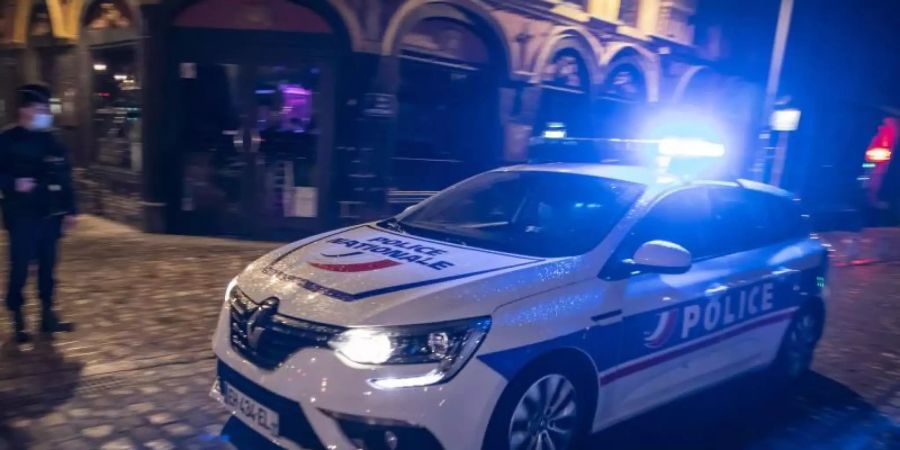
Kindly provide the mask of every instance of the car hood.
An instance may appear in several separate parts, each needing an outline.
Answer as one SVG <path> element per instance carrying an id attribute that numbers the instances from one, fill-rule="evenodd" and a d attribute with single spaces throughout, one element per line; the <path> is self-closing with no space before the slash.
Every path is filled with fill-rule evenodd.
<path id="1" fill-rule="evenodd" d="M 238 278 L 238 287 L 257 303 L 272 297 L 279 299 L 278 312 L 292 317 L 318 322 L 346 326 L 375 325 L 395 325 L 434 322 L 489 314 L 500 305 L 572 282 L 579 258 L 562 258 L 544 259 L 496 252 L 446 243 L 386 230 L 367 224 L 321 235 L 283 247 L 253 263 Z"/>

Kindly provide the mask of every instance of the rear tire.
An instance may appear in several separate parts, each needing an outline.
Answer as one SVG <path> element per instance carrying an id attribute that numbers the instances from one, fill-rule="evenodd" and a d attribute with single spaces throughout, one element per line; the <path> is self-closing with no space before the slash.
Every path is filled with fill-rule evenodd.
<path id="1" fill-rule="evenodd" d="M 518 375 L 507 387 L 500 399 L 492 415 L 485 438 L 483 450 L 572 450 L 582 443 L 588 434 L 594 401 L 589 396 L 596 396 L 583 375 L 560 364 L 536 364 Z"/>
<path id="2" fill-rule="evenodd" d="M 782 339 L 778 354 L 770 369 L 773 376 L 787 385 L 793 384 L 809 372 L 817 343 L 821 337 L 824 325 L 824 309 L 818 300 L 802 307 L 796 312 Z"/>

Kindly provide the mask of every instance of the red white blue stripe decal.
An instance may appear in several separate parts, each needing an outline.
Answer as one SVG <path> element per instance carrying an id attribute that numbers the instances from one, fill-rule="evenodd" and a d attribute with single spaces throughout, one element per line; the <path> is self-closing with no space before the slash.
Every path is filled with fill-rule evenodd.
<path id="1" fill-rule="evenodd" d="M 641 361 L 624 364 L 605 373 L 600 378 L 601 384 L 608 384 L 625 377 L 682 356 L 698 351 L 759 328 L 789 320 L 797 308 L 791 308 L 770 316 L 738 325 L 719 334 L 706 338 L 702 338 L 674 350 L 661 352 Z"/>

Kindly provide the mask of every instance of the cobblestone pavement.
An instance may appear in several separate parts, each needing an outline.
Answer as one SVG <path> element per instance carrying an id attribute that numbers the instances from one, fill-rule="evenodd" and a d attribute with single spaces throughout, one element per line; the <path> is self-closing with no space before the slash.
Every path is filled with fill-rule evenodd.
<path id="1" fill-rule="evenodd" d="M 7 342 L 5 328 L 0 346 L 0 449 L 233 449 L 221 432 L 229 416 L 207 396 L 215 369 L 209 343 L 225 283 L 242 267 L 277 244 L 176 236 L 145 235 L 95 218 L 86 218 L 78 230 L 64 242 L 59 291 L 61 312 L 80 326 L 75 333 L 18 347 Z M 588 448 L 781 449 L 833 448 L 848 449 L 900 449 L 900 261 L 836 269 L 833 273 L 833 298 L 826 335 L 815 360 L 815 373 L 790 395 L 777 395 L 756 377 L 742 379 L 669 406 L 594 437 Z"/>

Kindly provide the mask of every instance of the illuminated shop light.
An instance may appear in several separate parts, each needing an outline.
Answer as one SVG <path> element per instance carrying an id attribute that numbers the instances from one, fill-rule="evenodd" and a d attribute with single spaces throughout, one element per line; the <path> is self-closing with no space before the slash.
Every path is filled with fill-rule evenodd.
<path id="1" fill-rule="evenodd" d="M 543 133 L 543 137 L 547 139 L 565 139 L 567 135 L 565 124 L 557 122 L 547 123 L 547 129 Z"/>

